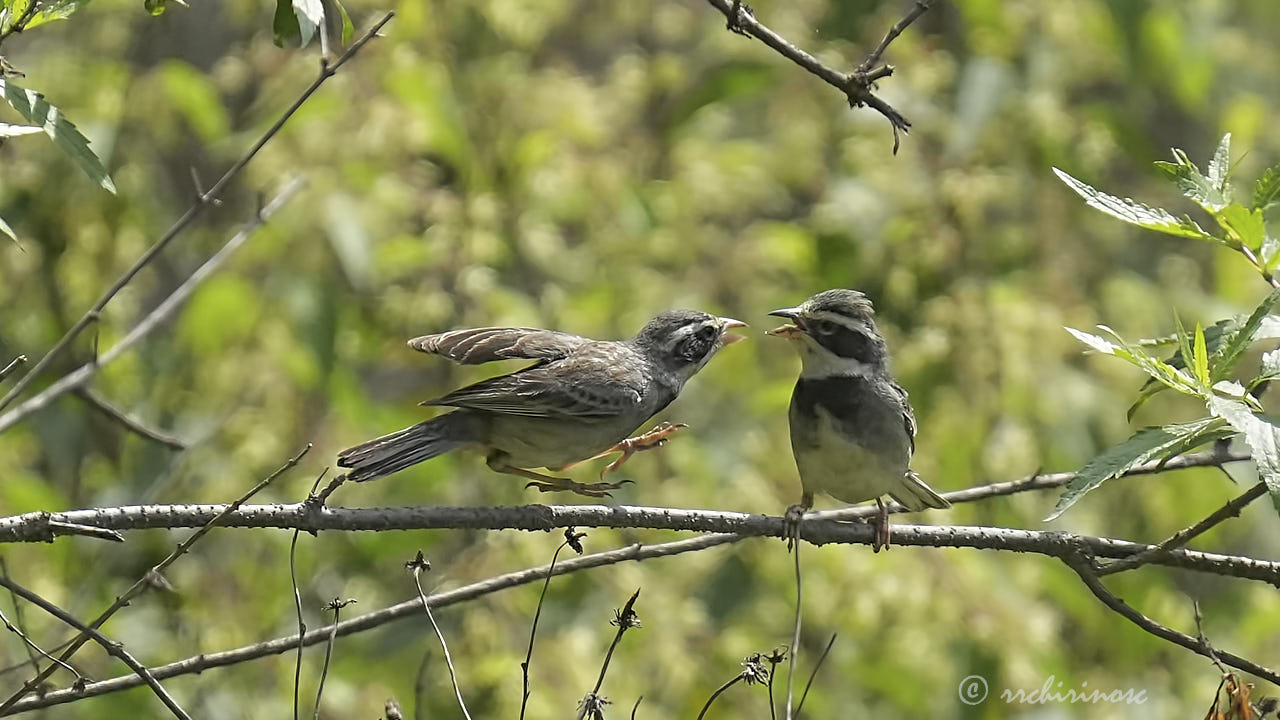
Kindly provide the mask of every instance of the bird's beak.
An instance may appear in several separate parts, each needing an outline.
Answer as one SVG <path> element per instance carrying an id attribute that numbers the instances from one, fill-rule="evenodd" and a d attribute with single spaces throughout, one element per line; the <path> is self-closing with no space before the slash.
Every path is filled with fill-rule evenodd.
<path id="1" fill-rule="evenodd" d="M 767 335 L 789 339 L 797 337 L 805 333 L 798 320 L 799 314 L 799 308 L 783 308 L 768 313 L 767 315 L 781 317 L 793 321 L 794 323 L 788 323 L 771 330 L 765 331 Z"/>
<path id="2" fill-rule="evenodd" d="M 728 331 L 735 328 L 744 328 L 748 325 L 741 321 L 732 318 L 720 317 L 721 327 L 721 331 L 720 340 L 722 344 L 732 344 L 746 339 L 744 335 L 729 334 Z"/>

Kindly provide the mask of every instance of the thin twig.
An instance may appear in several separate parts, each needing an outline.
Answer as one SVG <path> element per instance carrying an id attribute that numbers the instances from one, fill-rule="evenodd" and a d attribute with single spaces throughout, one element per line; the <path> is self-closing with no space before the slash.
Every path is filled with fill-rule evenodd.
<path id="1" fill-rule="evenodd" d="M 811 672 L 795 712 L 795 717 L 799 718 L 801 711 L 810 688 L 818 672 L 829 653 L 837 637 L 837 633 L 833 633 L 817 662 Z"/>
<path id="2" fill-rule="evenodd" d="M 19 630 L 25 631 L 24 613 L 21 605 L 18 601 L 17 595 L 10 592 L 15 618 L 15 623 Z M 36 657 L 37 649 L 43 655 L 51 660 L 56 661 L 56 659 L 50 657 L 48 653 L 37 647 L 26 645 L 26 653 L 30 664 L 34 672 L 39 672 L 39 666 Z M 4 557 L 0 555 L 0 577 L 9 578 L 7 563 Z M 72 673 L 78 676 L 78 672 L 71 668 Z M 20 664 L 14 667 L 24 667 Z"/>
<path id="3" fill-rule="evenodd" d="M 786 652 L 776 648 L 765 658 L 770 662 L 769 675 L 767 683 L 768 698 L 771 720 L 776 720 L 776 705 L 773 693 L 773 682 L 776 675 L 776 667 L 784 658 Z"/>
<path id="4" fill-rule="evenodd" d="M 870 72 L 881 59 L 885 51 L 893 40 L 897 38 L 903 31 L 926 11 L 931 5 L 934 0 L 916 0 L 907 14 L 890 28 L 879 44 L 858 67 L 856 72 L 864 74 Z"/>
<path id="5" fill-rule="evenodd" d="M 27 362 L 27 357 L 24 355 L 19 355 L 13 359 L 13 360 L 0 370 L 0 383 L 19 367 Z"/>
<path id="6" fill-rule="evenodd" d="M 294 720 L 299 720 L 299 692 L 303 645 L 301 641 L 307 632 L 302 612 L 302 603 L 297 579 L 296 564 L 296 548 L 300 530 L 295 530 L 291 540 L 289 558 L 291 582 L 294 596 L 298 630 L 298 643 L 296 656 L 293 695 L 293 714 Z M 327 466 L 317 477 L 309 493 L 309 497 L 314 494 L 315 490 L 328 470 Z"/>
<path id="7" fill-rule="evenodd" d="M 1091 592 L 1105 605 L 1150 634 L 1207 657 L 1216 656 L 1226 664 L 1265 679 L 1276 685 L 1280 685 L 1280 673 L 1231 653 L 1216 651 L 1206 643 L 1156 622 L 1134 609 L 1106 588 L 1094 568 L 1094 563 L 1084 551 L 1078 549 L 1075 553 L 1065 555 L 1061 558 L 1080 578 Z"/>
<path id="8" fill-rule="evenodd" d="M 110 640 L 104 636 L 94 627 L 87 626 L 72 615 L 53 603 L 8 578 L 0 578 L 0 583 L 17 595 L 41 608 L 62 622 L 79 631 L 82 636 L 90 638 L 100 645 L 108 654 L 119 659 L 135 673 L 156 695 L 169 710 L 173 714 L 181 720 L 192 720 L 184 710 L 159 682 L 150 671 L 128 652 L 121 643 Z M 50 664 L 43 673 L 46 678 L 58 664 Z M 54 662 L 60 664 L 66 660 L 65 656 Z M 72 688 L 73 692 L 79 688 Z"/>
<path id="9" fill-rule="evenodd" d="M 164 560 L 154 566 L 123 593 L 84 630 L 77 636 L 59 656 L 59 660 L 66 661 L 92 636 L 90 631 L 96 631 L 119 610 L 127 605 L 153 583 L 153 578 L 161 577 L 164 570 L 185 553 L 200 539 L 258 492 L 265 488 L 274 480 L 297 463 L 312 448 L 309 442 L 298 454 L 207 522 L 176 547 Z M 27 682 L 0 706 L 0 715 L 8 710 L 24 696 L 47 679 L 54 669 L 52 664 Z"/>
<path id="10" fill-rule="evenodd" d="M 97 373 L 142 340 L 176 312 L 203 282 L 221 267 L 271 216 L 300 191 L 304 184 L 300 178 L 294 178 L 269 203 L 224 244 L 222 248 L 198 268 L 176 289 L 140 321 L 118 342 L 100 356 L 62 377 L 36 395 L 0 416 L 0 432 L 4 432 L 31 413 L 43 408 L 63 394 L 82 387 Z M 22 378 L 27 381 L 35 375 L 36 367 Z"/>
<path id="11" fill-rule="evenodd" d="M 0 622 L 11 632 L 17 635 L 22 641 L 27 652 L 31 666 L 38 672 L 39 666 L 36 657 L 36 653 L 61 667 L 74 676 L 74 685 L 83 686 L 86 681 L 84 677 L 70 665 L 55 658 L 30 639 L 20 627 L 11 622 L 1 609 L 0 611 Z M 21 606 L 17 601 L 17 595 L 10 590 L 14 597 L 15 619 L 17 619 L 18 610 Z M 6 572 L 0 579 L 9 580 Z"/>
<path id="12" fill-rule="evenodd" d="M 356 603 L 355 599 L 342 600 L 336 597 L 324 607 L 334 612 L 334 623 L 326 645 L 325 656 L 316 696 L 313 720 L 320 720 L 320 705 L 323 691 L 336 639 L 336 631 L 340 618 L 340 610 L 348 605 Z"/>
<path id="13" fill-rule="evenodd" d="M 70 344 L 83 330 L 96 321 L 107 304 L 174 239 L 182 232 L 217 198 L 228 185 L 317 90 L 343 65 L 356 55 L 395 15 L 389 12 L 357 40 L 332 64 L 324 64 L 318 76 L 248 150 L 206 192 L 199 194 L 191 206 L 175 222 L 93 305 L 0 401 L 0 411 L 9 406 Z M 39 3 L 32 2 L 31 8 Z"/>
<path id="14" fill-rule="evenodd" d="M 640 588 L 637 589 L 625 604 L 621 611 L 615 611 L 615 618 L 611 621 L 618 629 L 605 657 L 596 683 L 592 692 L 597 695 L 602 685 L 614 651 L 625 633 L 628 629 L 641 627 L 641 623 L 633 608 L 640 593 Z"/>
<path id="15" fill-rule="evenodd" d="M 91 407 L 129 431 L 145 439 L 150 440 L 175 450 L 182 451 L 187 448 L 186 443 L 179 439 L 149 427 L 140 421 L 113 405 L 89 388 L 82 386 L 74 390 L 75 394 L 82 399 Z"/>
<path id="16" fill-rule="evenodd" d="M 1196 523 L 1175 533 L 1154 547 L 1132 556 L 1114 561 L 1104 565 L 1097 571 L 1098 575 L 1103 576 L 1136 568 L 1149 562 L 1172 549 L 1180 547 L 1200 535 L 1229 518 L 1238 517 L 1242 509 L 1250 503 L 1267 493 L 1266 482 L 1259 482 L 1248 490 L 1225 504 L 1217 510 Z"/>
<path id="17" fill-rule="evenodd" d="M 641 695 L 637 697 L 630 715 L 630 720 L 635 720 L 637 711 L 640 704 L 644 697 L 645 696 Z"/>
<path id="18" fill-rule="evenodd" d="M 697 720 L 702 720 L 706 713 L 717 697 L 738 682 L 744 679 L 744 675 L 739 673 L 715 690 L 706 702 L 697 716 Z"/>
<path id="19" fill-rule="evenodd" d="M 798 528 L 797 530 L 797 540 L 794 544 L 794 570 L 796 585 L 795 599 L 796 603 L 794 619 L 792 642 L 790 650 L 785 711 L 785 720 L 792 720 L 794 716 L 792 710 L 795 663 L 800 641 L 802 618 L 802 579 L 800 561 L 799 557 L 801 544 L 798 540 Z"/>
<path id="20" fill-rule="evenodd" d="M 1221 674 L 1225 676 L 1229 672 L 1219 659 L 1216 651 L 1209 642 L 1203 630 L 1203 616 L 1198 601 L 1193 601 L 1194 616 L 1197 634 L 1196 637 L 1205 647 L 1208 651 L 1208 657 L 1217 668 Z"/>
<path id="21" fill-rule="evenodd" d="M 456 698 L 464 716 L 467 720 L 471 720 L 458 683 L 456 673 L 446 641 L 431 611 L 431 605 L 428 601 L 420 581 L 420 573 L 431 568 L 420 549 L 415 558 L 405 564 L 411 570 L 422 608 L 423 608 L 441 644 Z"/>
<path id="22" fill-rule="evenodd" d="M 529 672 L 539 618 L 547 590 L 560 552 L 567 546 L 571 546 L 580 556 L 583 551 L 580 541 L 587 534 L 583 533 L 576 533 L 573 528 L 567 528 L 564 533 L 565 539 L 554 552 L 533 618 L 525 660 L 521 664 L 523 686 L 521 708 L 519 718 L 524 720 L 528 700 L 530 696 L 529 681 Z"/>

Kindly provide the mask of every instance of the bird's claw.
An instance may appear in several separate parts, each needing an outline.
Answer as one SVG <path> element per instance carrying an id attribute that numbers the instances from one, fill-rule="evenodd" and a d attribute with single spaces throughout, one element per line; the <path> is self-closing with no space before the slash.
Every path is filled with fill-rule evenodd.
<path id="1" fill-rule="evenodd" d="M 792 551 L 795 545 L 799 540 L 799 535 L 800 523 L 807 509 L 803 504 L 793 504 L 787 508 L 783 517 L 784 529 L 784 535 L 786 539 L 788 552 Z"/>
<path id="2" fill-rule="evenodd" d="M 571 480 L 556 478 L 557 482 L 532 481 L 526 484 L 525 489 L 535 488 L 540 492 L 568 491 L 580 495 L 599 498 L 612 497 L 609 491 L 618 489 L 634 481 L 627 479 L 612 483 L 580 483 Z"/>

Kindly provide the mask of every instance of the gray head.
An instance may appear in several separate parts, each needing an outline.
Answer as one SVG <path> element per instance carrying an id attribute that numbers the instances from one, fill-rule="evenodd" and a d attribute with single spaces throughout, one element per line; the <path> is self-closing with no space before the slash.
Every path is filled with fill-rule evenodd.
<path id="1" fill-rule="evenodd" d="M 660 314 L 651 320 L 637 333 L 632 342 L 653 359 L 685 380 L 698 372 L 721 347 L 742 340 L 744 336 L 729 334 L 729 329 L 747 326 L 740 321 L 691 310 L 671 310 Z"/>
<path id="2" fill-rule="evenodd" d="M 867 296 L 857 290 L 833 289 L 816 294 L 797 307 L 774 310 L 770 315 L 786 318 L 794 323 L 771 330 L 769 334 L 795 341 L 804 365 L 802 373 L 809 376 L 860 375 L 887 370 L 887 349 L 884 340 L 876 326 L 873 307 Z"/>

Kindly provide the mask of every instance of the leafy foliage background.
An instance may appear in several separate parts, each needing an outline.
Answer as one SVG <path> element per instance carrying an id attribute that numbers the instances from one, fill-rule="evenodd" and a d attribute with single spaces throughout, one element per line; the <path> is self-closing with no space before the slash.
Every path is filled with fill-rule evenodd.
<path id="1" fill-rule="evenodd" d="M 1198 418 L 1203 404 L 1165 392 L 1125 419 L 1143 377 L 1126 365 L 1089 358 L 1062 328 L 1105 324 L 1134 339 L 1172 332 L 1172 307 L 1189 326 L 1250 311 L 1267 289 L 1231 252 L 1121 225 L 1086 207 L 1048 168 L 1157 206 L 1186 206 L 1150 164 L 1178 146 L 1203 166 L 1223 132 L 1232 132 L 1236 175 L 1252 179 L 1280 156 L 1275 133 L 1280 6 L 1267 1 L 943 1 L 893 44 L 887 58 L 898 70 L 881 91 L 915 123 L 897 158 L 883 117 L 846 108 L 838 94 L 759 45 L 725 31 L 723 17 L 702 2 L 402 2 L 385 37 L 334 78 L 251 167 L 231 198 L 115 300 L 100 322 L 101 344 L 120 336 L 253 210 L 256 189 L 304 173 L 311 186 L 194 298 L 173 327 L 103 372 L 95 387 L 114 402 L 195 444 L 181 455 L 126 434 L 70 395 L 0 438 L 0 513 L 133 503 L 227 501 L 312 440 L 318 446 L 269 499 L 298 500 L 339 448 L 427 417 L 416 402 L 491 370 L 452 367 L 404 348 L 405 338 L 455 326 L 506 324 L 553 327 L 600 337 L 626 336 L 659 309 L 690 305 L 769 327 L 765 312 L 831 286 L 859 287 L 872 295 L 921 424 L 916 468 L 938 490 L 1078 466 L 1140 425 Z M 0 359 L 44 350 L 191 201 L 190 166 L 207 178 L 222 170 L 316 72 L 316 53 L 275 47 L 267 3 L 193 3 L 150 18 L 135 1 L 97 0 L 70 19 L 6 41 L 6 58 L 78 125 L 107 163 L 118 192 L 107 194 L 39 136 L 11 138 L 0 149 L 0 212 L 23 244 L 0 243 Z M 1182 714 L 1208 700 L 1220 678 L 1209 662 L 1154 639 L 1103 610 L 1065 567 L 1039 559 L 956 550 L 805 547 L 805 658 L 813 659 L 833 630 L 841 634 L 806 706 L 812 716 L 996 717 L 1047 709 L 958 703 L 958 680 L 980 673 L 993 688 L 1039 688 L 1050 674 L 1069 687 L 1147 689 L 1146 714 Z M 644 626 L 620 645 L 604 692 L 622 709 L 644 693 L 639 717 L 690 717 L 747 654 L 787 643 L 791 625 L 791 563 L 780 542 L 759 540 L 647 564 L 625 564 L 553 580 L 540 625 L 530 717 L 564 716 L 591 685 L 610 637 L 610 613 L 639 585 Z M 758 335 L 718 356 L 664 416 L 693 427 L 661 451 L 632 459 L 618 502 L 778 513 L 799 495 L 784 413 L 798 363 L 786 345 Z M 293 632 L 287 531 L 218 531 L 171 573 L 177 593 L 149 593 L 107 627 L 152 664 Z M 526 532 L 329 534 L 299 541 L 304 600 L 313 627 L 330 597 L 357 597 L 361 612 L 415 595 L 402 563 L 422 547 L 435 568 L 426 581 L 444 587 L 547 561 L 560 537 Z M 391 695 L 428 717 L 456 712 L 447 674 L 425 617 L 338 641 L 325 693 L 325 717 L 373 717 Z M 1189 630 L 1196 598 L 1214 644 L 1265 660 L 1280 631 L 1273 589 L 1150 567 L 1110 581 L 1118 594 L 1153 617 Z M 437 613 L 476 716 L 513 716 L 520 700 L 519 666 L 538 588 L 533 585 Z M 1111 482 L 1048 526 L 1155 542 L 1240 492 L 1214 469 Z M 3 550 L 13 575 L 83 618 L 169 550 L 173 536 L 134 532 L 124 549 L 78 538 Z M 853 65 L 903 11 L 898 2 L 756 2 L 753 10 L 773 28 L 837 66 Z M 380 482 L 340 490 L 335 505 L 542 503 L 468 455 L 437 460 Z M 292 659 L 283 657 L 166 682 L 201 717 L 280 717 L 291 703 Z M 1039 528 L 1057 498 L 1052 492 L 966 505 L 922 520 Z M 1195 546 L 1276 559 L 1280 528 L 1264 501 Z M 149 716 L 158 710 L 144 689 L 59 708 L 57 717 Z M 764 717 L 760 688 L 734 688 L 713 710 L 725 717 Z M 592 530 L 590 549 L 670 537 L 662 532 Z M 1058 705 L 1062 717 L 1128 717 L 1133 707 Z M 93 647 L 78 656 L 95 678 L 119 672 Z M 29 611 L 32 633 L 53 645 L 64 630 Z M 302 693 L 313 692 L 321 655 L 309 652 Z M 385 5 L 347 4 L 357 28 Z M 24 652 L 10 637 L 0 657 L 18 663 Z"/>

